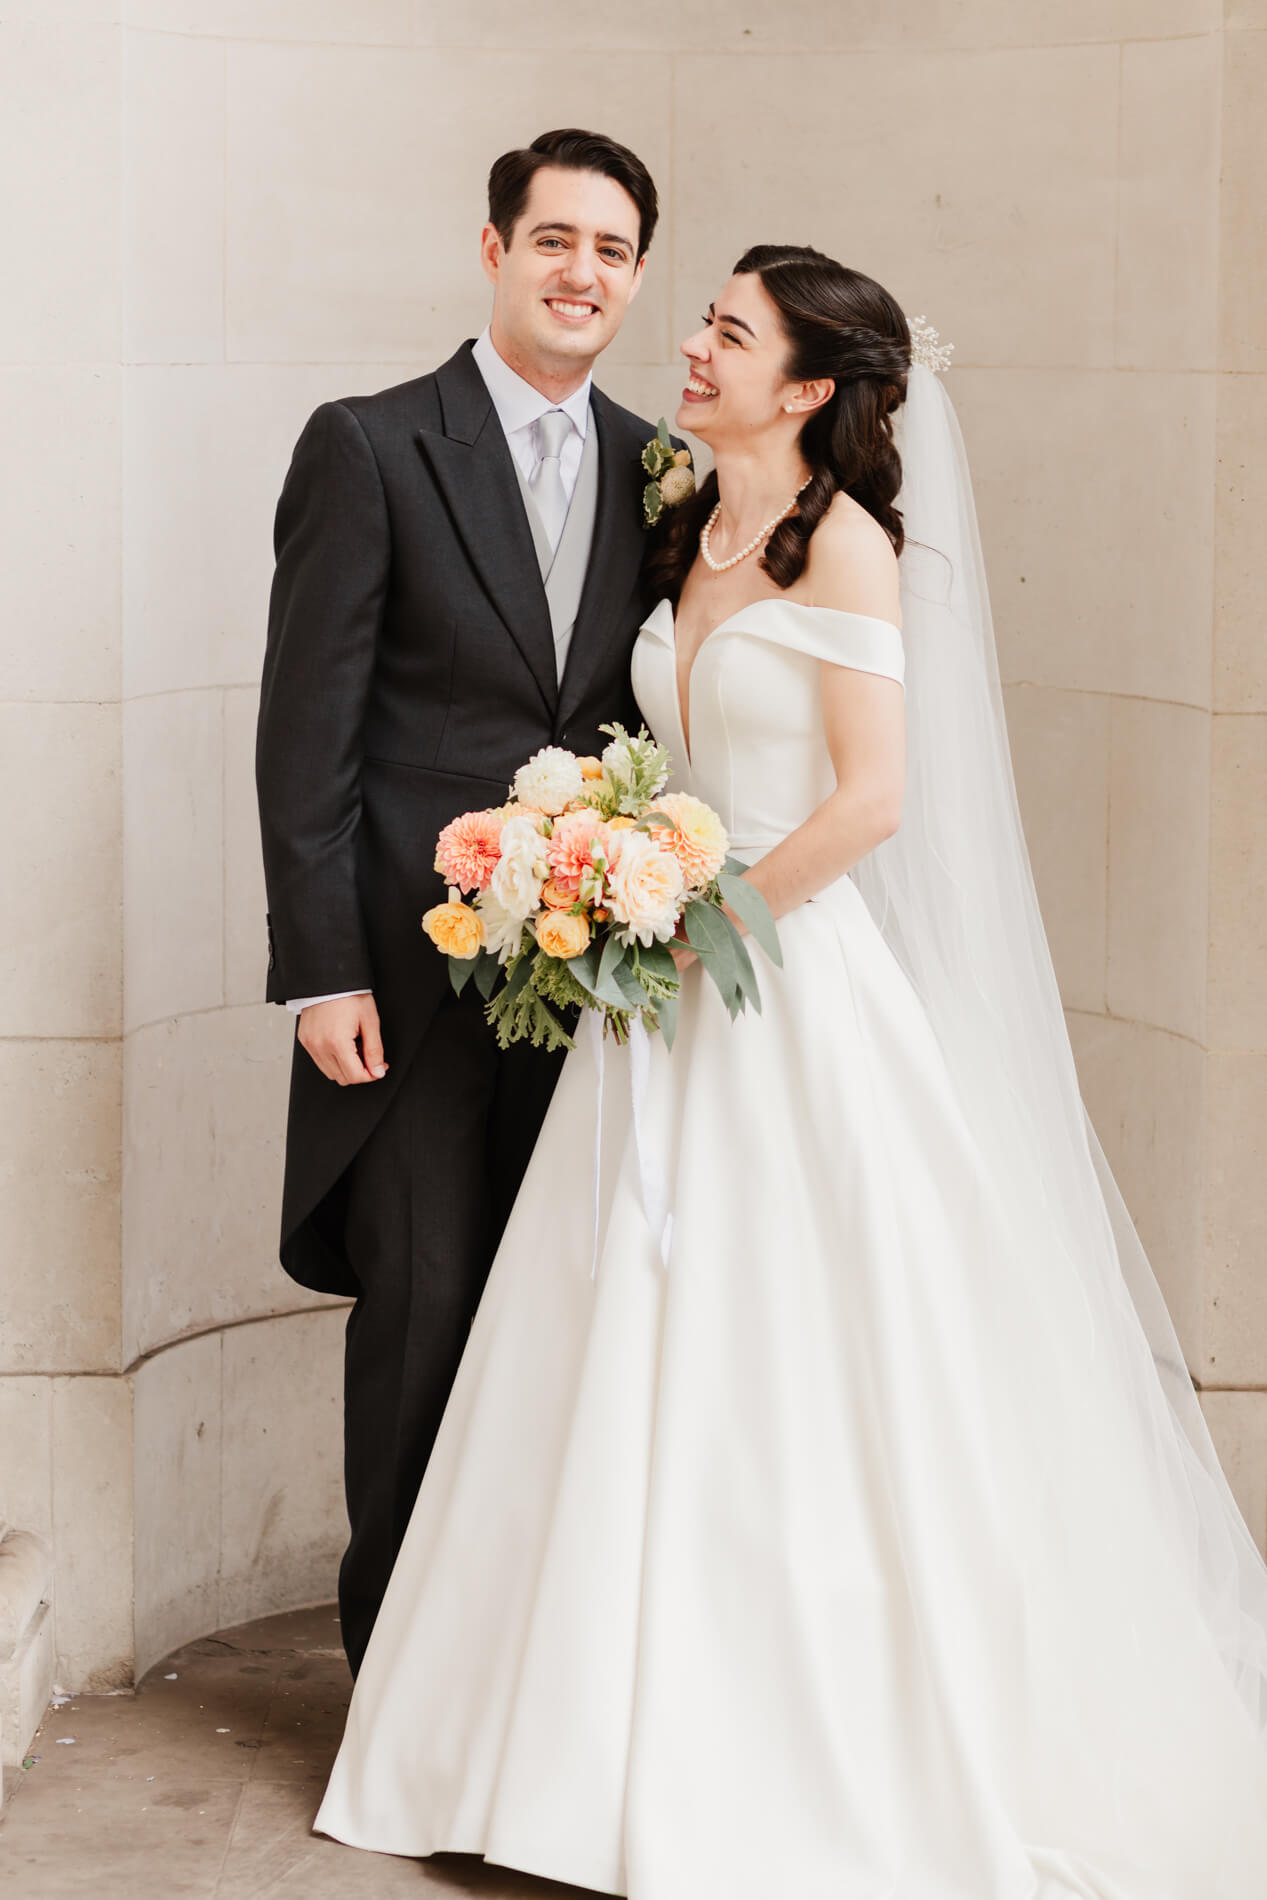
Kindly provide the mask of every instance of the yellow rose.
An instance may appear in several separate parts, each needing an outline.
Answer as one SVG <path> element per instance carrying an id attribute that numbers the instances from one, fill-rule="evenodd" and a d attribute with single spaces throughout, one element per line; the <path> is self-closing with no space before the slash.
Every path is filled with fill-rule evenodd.
<path id="1" fill-rule="evenodd" d="M 544 883 L 541 892 L 541 901 L 552 910 L 569 910 L 577 900 L 576 892 L 567 888 L 552 878 Z"/>
<path id="2" fill-rule="evenodd" d="M 583 778 L 587 780 L 597 780 L 602 777 L 603 769 L 600 758 L 588 755 L 578 758 L 577 762 L 581 770 Z"/>
<path id="3" fill-rule="evenodd" d="M 634 829 L 636 822 L 631 815 L 620 814 L 607 821 L 610 830 L 623 830 Z"/>
<path id="4" fill-rule="evenodd" d="M 535 926 L 537 943 L 545 955 L 566 960 L 581 954 L 588 946 L 590 939 L 590 926 L 585 916 L 552 910 L 538 919 Z"/>
<path id="5" fill-rule="evenodd" d="M 470 959 L 478 954 L 484 943 L 484 924 L 477 912 L 461 902 L 448 901 L 430 909 L 422 918 L 422 928 L 444 954 L 461 959 Z"/>

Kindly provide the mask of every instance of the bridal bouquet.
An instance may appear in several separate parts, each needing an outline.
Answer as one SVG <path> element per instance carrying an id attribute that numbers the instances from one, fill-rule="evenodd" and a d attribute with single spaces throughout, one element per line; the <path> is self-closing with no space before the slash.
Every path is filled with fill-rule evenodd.
<path id="1" fill-rule="evenodd" d="M 668 946 L 680 926 L 735 1017 L 749 1003 L 761 1009 L 756 977 L 744 940 L 722 907 L 727 903 L 777 964 L 782 959 L 770 911 L 729 851 L 725 830 L 713 809 L 687 793 L 665 793 L 670 758 L 644 731 L 633 737 L 617 724 L 601 728 L 612 737 L 601 758 L 580 758 L 563 748 L 545 747 L 518 770 L 506 805 L 459 815 L 439 833 L 435 865 L 448 887 L 448 900 L 425 913 L 422 928 L 449 960 L 452 983 L 459 994 L 473 978 L 503 1048 L 522 1038 L 549 1048 L 573 1046 L 558 1012 L 571 1006 L 601 1012 L 607 1028 L 623 1043 L 635 1019 L 673 1039 L 680 973 Z"/>

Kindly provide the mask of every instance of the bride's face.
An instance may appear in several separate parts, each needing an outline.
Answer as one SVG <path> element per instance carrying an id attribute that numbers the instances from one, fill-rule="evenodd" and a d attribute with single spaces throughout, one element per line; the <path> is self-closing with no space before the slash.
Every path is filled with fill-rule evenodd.
<path id="1" fill-rule="evenodd" d="M 702 318 L 700 328 L 680 345 L 691 371 L 674 424 L 697 435 L 715 449 L 721 443 L 737 442 L 789 424 L 789 403 L 799 424 L 802 405 L 800 398 L 805 385 L 790 383 L 783 372 L 788 348 L 777 308 L 756 272 L 733 276 Z"/>

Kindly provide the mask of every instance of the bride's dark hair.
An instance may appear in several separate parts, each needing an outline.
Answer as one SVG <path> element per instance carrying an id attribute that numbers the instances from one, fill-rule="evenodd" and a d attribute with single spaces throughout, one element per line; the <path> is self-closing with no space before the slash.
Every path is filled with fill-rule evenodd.
<path id="1" fill-rule="evenodd" d="M 789 381 L 835 380 L 834 395 L 808 417 L 800 435 L 800 449 L 812 473 L 797 510 L 774 530 L 759 564 L 782 590 L 791 586 L 804 571 L 811 537 L 840 489 L 875 516 L 900 555 L 904 541 L 902 518 L 894 503 L 901 484 L 901 462 L 893 440 L 891 414 L 905 399 L 912 343 L 905 315 L 892 296 L 872 279 L 808 247 L 762 245 L 747 250 L 734 267 L 734 275 L 756 273 L 779 312 L 788 347 L 784 373 Z M 652 587 L 676 602 L 697 550 L 699 531 L 717 501 L 718 485 L 714 471 L 691 502 L 664 512 L 647 568 Z"/>

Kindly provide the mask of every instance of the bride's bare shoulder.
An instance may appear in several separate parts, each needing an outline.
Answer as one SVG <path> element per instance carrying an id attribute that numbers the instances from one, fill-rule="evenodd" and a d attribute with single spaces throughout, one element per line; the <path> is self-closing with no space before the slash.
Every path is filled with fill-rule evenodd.
<path id="1" fill-rule="evenodd" d="M 810 603 L 883 619 L 899 624 L 900 600 L 897 556 L 886 532 L 870 513 L 849 496 L 839 492 L 811 538 L 803 581 Z"/>

